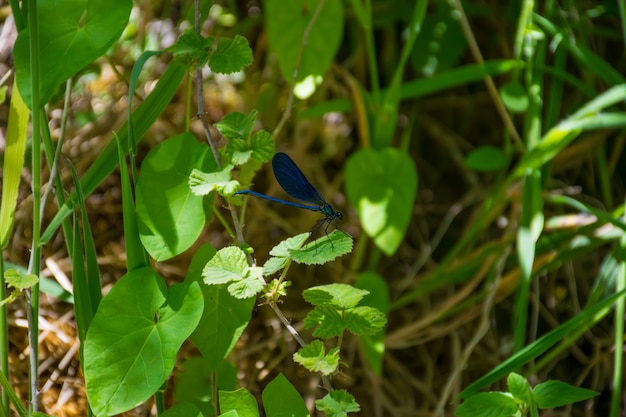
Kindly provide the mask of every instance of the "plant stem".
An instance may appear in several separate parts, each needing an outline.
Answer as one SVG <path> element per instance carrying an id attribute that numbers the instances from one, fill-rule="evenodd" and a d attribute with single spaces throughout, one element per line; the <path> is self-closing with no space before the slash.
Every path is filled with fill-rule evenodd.
<path id="1" fill-rule="evenodd" d="M 28 26 L 30 30 L 30 52 L 32 103 L 32 170 L 33 222 L 31 256 L 29 264 L 29 272 L 39 276 L 40 268 L 40 235 L 41 171 L 41 154 L 40 127 L 41 115 L 39 83 L 40 68 L 39 57 L 39 39 L 37 5 L 37 0 L 28 0 Z M 39 403 L 38 380 L 38 338 L 39 284 L 35 284 L 29 291 L 27 297 L 29 304 L 27 308 L 27 315 L 29 323 L 30 365 L 30 402 L 32 411 L 37 411 Z"/>

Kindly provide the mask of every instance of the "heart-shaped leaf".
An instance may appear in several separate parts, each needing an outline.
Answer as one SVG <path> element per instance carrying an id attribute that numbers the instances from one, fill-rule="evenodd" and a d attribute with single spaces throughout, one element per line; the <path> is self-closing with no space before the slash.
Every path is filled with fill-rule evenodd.
<path id="1" fill-rule="evenodd" d="M 40 64 L 40 98 L 42 104 L 47 103 L 51 98 L 55 88 L 77 72 L 105 53 L 120 36 L 126 26 L 133 3 L 127 0 L 38 0 L 37 11 L 40 17 L 38 30 L 40 38 L 38 56 Z M 19 33 L 14 49 L 14 58 L 18 88 L 28 106 L 32 109 L 32 97 L 29 43 L 30 29 L 27 28 Z"/>
<path id="2" fill-rule="evenodd" d="M 413 211 L 413 206 L 417 191 L 418 178 L 414 162 L 407 154 L 393 148 L 388 148 L 383 150 L 363 149 L 351 156 L 346 165 L 346 191 L 351 204 L 357 208 L 363 228 L 368 235 L 373 238 L 375 243 L 383 252 L 389 256 L 395 253 L 403 238 Z"/>
<path id="3" fill-rule="evenodd" d="M 177 353 L 184 340 L 190 335 L 199 322 L 203 308 L 202 292 L 198 283 L 182 283 L 168 288 L 162 278 L 149 268 L 141 268 L 128 273 L 118 281 L 102 300 L 87 333 L 84 351 L 84 370 L 89 403 L 95 415 L 106 416 L 122 413 L 145 401 L 156 392 L 173 370 Z"/>

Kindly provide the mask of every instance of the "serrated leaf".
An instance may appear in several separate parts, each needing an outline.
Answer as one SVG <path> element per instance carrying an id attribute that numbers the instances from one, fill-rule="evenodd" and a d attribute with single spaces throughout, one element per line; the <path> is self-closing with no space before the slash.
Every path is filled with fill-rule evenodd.
<path id="1" fill-rule="evenodd" d="M 290 252 L 289 251 L 293 249 L 299 249 L 304 243 L 309 236 L 309 233 L 304 233 L 299 235 L 289 238 L 281 242 L 270 251 L 271 258 L 267 261 L 263 267 L 264 273 L 266 275 L 270 275 L 285 267 L 291 258 Z"/>
<path id="2" fill-rule="evenodd" d="M 600 393 L 595 391 L 583 388 L 572 386 L 566 383 L 559 381 L 549 381 L 534 386 L 533 393 L 539 409 L 550 409 L 585 400 L 599 395 Z"/>
<path id="3" fill-rule="evenodd" d="M 201 273 L 208 262 L 216 253 L 215 249 L 208 243 L 198 248 L 189 267 L 185 280 L 198 282 L 202 289 L 205 307 L 200 322 L 191 337 L 192 342 L 196 345 L 208 363 L 208 372 L 216 369 L 226 356 L 230 353 L 249 322 L 255 303 L 255 299 L 241 300 L 237 299 L 230 294 L 225 285 L 204 285 Z M 232 389 L 230 387 L 220 384 L 221 389 Z"/>
<path id="4" fill-rule="evenodd" d="M 4 278 L 8 286 L 21 290 L 34 286 L 39 280 L 36 274 L 22 274 L 18 271 L 14 269 L 7 269 L 4 274 Z"/>
<path id="5" fill-rule="evenodd" d="M 524 403 L 529 404 L 531 400 L 531 393 L 530 386 L 527 380 L 522 376 L 518 374 L 513 372 L 507 378 L 507 383 L 509 390 L 513 397 L 524 402 Z"/>
<path id="6" fill-rule="evenodd" d="M 231 246 L 220 250 L 215 255 L 207 264 L 204 268 L 202 274 L 205 283 L 209 285 L 224 284 L 234 280 L 239 280 L 243 279 L 247 276 L 248 268 L 247 259 L 245 254 L 239 247 Z"/>
<path id="7" fill-rule="evenodd" d="M 339 348 L 332 348 L 327 355 L 325 351 L 324 344 L 319 340 L 313 340 L 311 343 L 301 349 L 293 355 L 294 361 L 300 364 L 310 371 L 313 372 L 319 372 L 325 375 L 330 375 L 337 369 L 339 361 Z"/>
<path id="8" fill-rule="evenodd" d="M 387 322 L 387 320 L 384 314 L 375 308 L 365 306 L 361 306 L 350 310 L 345 311 L 344 321 L 345 319 L 345 328 L 356 335 L 373 335 L 382 329 L 383 329 Z"/>
<path id="9" fill-rule="evenodd" d="M 264 275 L 268 276 L 273 274 L 282 269 L 286 266 L 290 259 L 291 258 L 285 257 L 272 257 L 266 261 L 263 267 L 263 271 Z"/>
<path id="10" fill-rule="evenodd" d="M 252 297 L 258 293 L 263 288 L 264 282 L 260 279 L 263 273 L 263 269 L 259 267 L 252 267 L 248 266 L 245 253 L 238 247 L 232 246 L 220 250 L 215 255 L 207 264 L 203 270 L 202 275 L 204 282 L 208 285 L 214 285 L 230 283 L 228 290 L 231 295 L 239 299 L 244 299 Z"/>
<path id="11" fill-rule="evenodd" d="M 310 265 L 315 264 L 320 265 L 333 260 L 338 257 L 351 252 L 353 247 L 353 241 L 351 236 L 346 233 L 336 229 L 328 235 L 321 237 L 314 241 L 299 249 L 290 250 L 290 254 L 295 262 Z"/>
<path id="12" fill-rule="evenodd" d="M 268 283 L 267 287 L 266 296 L 269 302 L 281 296 L 285 296 L 287 293 L 286 288 L 291 285 L 291 281 L 279 281 L 277 278 Z"/>
<path id="13" fill-rule="evenodd" d="M 197 169 L 193 169 L 189 177 L 189 185 L 193 193 L 200 196 L 209 194 L 212 191 L 217 191 L 221 194 L 227 196 L 233 195 L 239 186 L 238 181 L 232 180 L 230 172 L 234 167 L 231 165 L 227 165 L 221 170 L 216 172 L 208 173 L 203 172 Z"/>
<path id="14" fill-rule="evenodd" d="M 245 139 L 231 139 L 224 149 L 224 154 L 233 164 L 238 166 L 246 164 L 251 158 L 260 163 L 265 163 L 271 160 L 275 152 L 275 146 L 274 141 L 270 133 L 261 130 L 248 138 L 249 132 L 241 131 L 248 126 L 240 126 L 240 131 L 232 132 L 227 132 L 228 135 L 240 137 L 245 137 Z M 239 126 L 223 126 L 224 129 L 236 128 Z"/>
<path id="15" fill-rule="evenodd" d="M 198 33 L 193 29 L 189 29 L 182 34 L 174 45 L 171 46 L 166 49 L 169 52 L 173 53 L 175 60 L 187 66 L 196 65 L 203 66 L 207 61 L 209 57 L 209 50 L 212 46 L 214 42 L 214 38 L 212 37 L 205 38 Z"/>
<path id="16" fill-rule="evenodd" d="M 456 410 L 456 415 L 460 417 L 482 417 L 486 416 L 493 417 L 509 417 L 515 415 L 520 410 L 513 397 L 505 393 L 497 392 L 489 392 L 487 393 L 480 393 L 466 399 Z"/>
<path id="17" fill-rule="evenodd" d="M 238 140 L 246 141 L 249 137 L 256 121 L 257 114 L 258 114 L 257 110 L 252 110 L 249 115 L 238 112 L 229 113 L 218 122 L 214 123 L 214 125 L 223 136 L 231 140 L 240 139 Z"/>
<path id="18" fill-rule="evenodd" d="M 281 242 L 270 250 L 270 255 L 277 257 L 290 257 L 290 251 L 301 248 L 304 243 L 311 234 L 307 232 L 286 239 Z"/>
<path id="19" fill-rule="evenodd" d="M 230 141 L 224 149 L 224 153 L 225 155 L 231 163 L 237 166 L 243 165 L 251 159 L 253 152 L 247 145 L 243 140 L 235 139 Z"/>
<path id="20" fill-rule="evenodd" d="M 335 307 L 328 305 L 322 305 L 316 307 L 308 313 L 303 322 L 305 328 L 307 329 L 318 326 L 312 334 L 316 337 L 327 338 L 336 337 L 342 334 L 344 330 L 344 323 L 339 312 Z"/>
<path id="21" fill-rule="evenodd" d="M 254 296 L 262 290 L 264 286 L 264 282 L 258 278 L 249 277 L 244 279 L 237 281 L 233 283 L 228 286 L 228 290 L 231 295 L 239 299 L 244 299 L 249 298 Z M 261 267 L 257 269 L 262 270 Z"/>
<path id="22" fill-rule="evenodd" d="M 360 407 L 351 394 L 344 390 L 333 390 L 322 399 L 316 401 L 316 408 L 320 411 L 324 412 L 329 417 L 345 417 L 349 413 L 360 411 Z"/>
<path id="23" fill-rule="evenodd" d="M 274 139 L 270 133 L 264 130 L 260 130 L 253 135 L 250 139 L 250 148 L 253 152 L 251 157 L 260 162 L 265 163 L 270 161 L 275 153 L 275 144 Z"/>
<path id="24" fill-rule="evenodd" d="M 369 291 L 358 289 L 350 285 L 338 283 L 313 287 L 304 291 L 303 294 L 304 299 L 311 304 L 318 305 L 329 304 L 342 309 L 349 309 L 355 307 L 365 296 L 369 294 Z"/>
<path id="25" fill-rule="evenodd" d="M 236 34 L 234 39 L 223 38 L 219 39 L 216 50 L 211 55 L 209 59 L 209 65 L 212 71 L 218 73 L 228 74 L 240 71 L 244 68 L 252 64 L 253 60 L 252 52 L 246 38 Z"/>

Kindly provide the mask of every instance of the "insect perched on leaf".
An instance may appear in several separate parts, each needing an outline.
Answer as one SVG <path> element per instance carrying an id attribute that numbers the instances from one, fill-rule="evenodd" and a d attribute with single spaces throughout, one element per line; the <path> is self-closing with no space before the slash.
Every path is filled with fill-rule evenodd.
<path id="1" fill-rule="evenodd" d="M 335 211 L 329 203 L 325 200 L 288 155 L 279 152 L 275 154 L 272 160 L 272 165 L 275 177 L 278 182 L 281 186 L 288 194 L 297 199 L 304 202 L 311 203 L 310 205 L 293 202 L 272 197 L 250 190 L 242 190 L 234 193 L 240 195 L 247 194 L 275 202 L 322 213 L 325 216 L 317 222 L 314 229 L 323 227 L 326 234 L 329 226 L 339 220 L 343 219 L 343 215 L 340 211 Z"/>

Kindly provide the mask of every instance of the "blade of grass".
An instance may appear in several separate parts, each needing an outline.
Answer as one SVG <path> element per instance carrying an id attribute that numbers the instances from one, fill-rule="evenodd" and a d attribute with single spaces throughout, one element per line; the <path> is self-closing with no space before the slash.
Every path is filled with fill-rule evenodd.
<path id="1" fill-rule="evenodd" d="M 101 286 L 97 263 L 95 245 L 91 231 L 84 197 L 78 176 L 72 163 L 70 163 L 72 175 L 78 198 L 78 203 L 81 209 L 82 229 L 83 235 L 81 239 L 76 213 L 73 227 L 74 243 L 72 250 L 72 257 L 75 306 L 75 313 L 80 343 L 83 345 L 85 336 L 102 297 Z"/>
<path id="2" fill-rule="evenodd" d="M 32 101 L 32 178 L 33 218 L 32 243 L 29 264 L 29 272 L 40 276 L 41 250 L 40 242 L 41 238 L 41 133 L 40 123 L 42 119 L 42 108 L 40 96 L 40 59 L 39 20 L 36 0 L 29 0 L 26 2 L 28 9 L 28 27 L 30 31 L 29 46 L 31 73 Z M 39 407 L 38 368 L 39 348 L 39 283 L 28 289 L 28 301 L 27 314 L 29 330 L 29 361 L 30 365 L 29 376 L 30 380 L 29 389 L 30 411 L 38 411 Z"/>
<path id="3" fill-rule="evenodd" d="M 570 334 L 581 328 L 588 329 L 607 315 L 611 310 L 610 308 L 612 304 L 621 299 L 626 295 L 626 290 L 623 290 L 618 293 L 603 300 L 584 309 L 576 316 L 549 332 L 502 363 L 485 375 L 477 380 L 466 388 L 456 397 L 455 401 L 465 398 L 476 393 L 483 388 L 493 383 L 544 353 Z"/>
<path id="4" fill-rule="evenodd" d="M 154 122 L 170 101 L 186 73 L 186 68 L 172 61 L 160 79 L 155 88 L 146 99 L 133 113 L 133 122 L 137 137 L 141 138 L 147 130 Z M 113 139 L 103 150 L 81 179 L 81 186 L 86 196 L 90 194 L 115 168 L 118 164 L 117 145 Z M 61 223 L 70 213 L 77 203 L 77 196 L 74 191 L 69 197 L 66 203 L 60 209 L 42 235 L 41 243 L 46 244 Z M 128 133 L 127 124 L 120 129 L 119 135 L 120 141 L 123 145 L 124 155 L 128 152 Z"/>
<path id="5" fill-rule="evenodd" d="M 13 226 L 15 211 L 17 205 L 18 191 L 22 170 L 24 165 L 28 123 L 30 113 L 22 99 L 14 79 L 13 90 L 10 104 L 2 178 L 2 195 L 0 205 L 0 246 L 3 250 L 8 243 Z M 0 364 L 2 373 L 8 379 L 9 364 L 8 359 L 8 333 L 6 307 L 4 304 L 0 309 L 0 349 L 1 353 Z M 2 398 L 2 410 L 9 415 L 9 398 L 3 389 Z M 6 299 L 6 288 L 4 284 L 0 286 L 0 299 Z M 2 257 L 2 267 L 0 271 L 4 283 L 4 257 Z"/>
<path id="6" fill-rule="evenodd" d="M 624 373 L 623 363 L 624 349 L 622 349 L 624 338 L 624 329 L 625 299 L 617 300 L 615 315 L 614 355 L 613 388 L 611 398 L 610 417 L 619 417 L 622 400 L 623 386 L 623 371 Z M 623 234 L 620 243 L 619 273 L 617 277 L 617 284 L 616 291 L 621 292 L 626 288 L 626 234 Z"/>
<path id="7" fill-rule="evenodd" d="M 148 256 L 140 240 L 135 211 L 135 207 L 133 193 L 128 168 L 126 165 L 124 150 L 119 139 L 115 138 L 118 145 L 118 153 L 120 169 L 120 174 L 122 190 L 123 223 L 124 227 L 124 236 L 126 245 L 127 265 L 128 271 L 150 266 Z"/>

